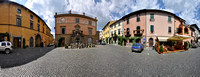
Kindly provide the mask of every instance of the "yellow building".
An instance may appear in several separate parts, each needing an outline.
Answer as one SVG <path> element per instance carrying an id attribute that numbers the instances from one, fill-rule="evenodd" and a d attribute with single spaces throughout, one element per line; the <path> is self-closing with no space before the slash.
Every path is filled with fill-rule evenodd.
<path id="1" fill-rule="evenodd" d="M 103 40 L 107 42 L 108 44 L 109 40 L 108 38 L 110 37 L 110 25 L 116 22 L 117 21 L 109 21 L 104 27 L 102 30 L 103 32 Z"/>
<path id="2" fill-rule="evenodd" d="M 24 6 L 14 2 L 10 1 L 0 1 L 0 37 L 0 41 L 11 41 L 13 45 L 13 47 L 17 48 L 21 48 L 25 46 L 31 47 L 46 46 L 51 43 L 53 43 L 53 36 L 50 32 L 52 31 L 50 29 L 44 21 L 37 15 L 35 13 Z"/>

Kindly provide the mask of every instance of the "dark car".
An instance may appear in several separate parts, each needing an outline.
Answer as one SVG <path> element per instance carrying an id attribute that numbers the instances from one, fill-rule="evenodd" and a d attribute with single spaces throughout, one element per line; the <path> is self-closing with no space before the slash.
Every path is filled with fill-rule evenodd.
<path id="1" fill-rule="evenodd" d="M 132 52 L 142 52 L 144 48 L 142 44 L 138 43 L 134 43 L 131 48 L 132 50 Z"/>

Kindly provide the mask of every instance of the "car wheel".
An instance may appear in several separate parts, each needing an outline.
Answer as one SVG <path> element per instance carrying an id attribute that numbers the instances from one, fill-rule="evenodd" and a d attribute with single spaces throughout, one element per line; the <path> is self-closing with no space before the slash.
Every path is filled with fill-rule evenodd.
<path id="1" fill-rule="evenodd" d="M 8 50 L 7 48 L 5 51 L 6 54 L 9 54 L 10 52 L 9 48 Z"/>
<path id="2" fill-rule="evenodd" d="M 134 52 L 133 49 L 132 52 Z"/>

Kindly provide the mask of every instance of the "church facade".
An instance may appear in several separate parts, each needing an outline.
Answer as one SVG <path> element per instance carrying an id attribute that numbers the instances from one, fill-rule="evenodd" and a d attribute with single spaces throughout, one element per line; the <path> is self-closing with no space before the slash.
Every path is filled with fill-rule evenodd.
<path id="1" fill-rule="evenodd" d="M 70 10 L 69 13 L 64 14 L 60 14 L 56 13 L 55 16 L 55 44 L 57 44 L 59 46 L 63 46 L 67 44 L 70 45 L 68 44 L 74 43 L 91 44 L 95 44 L 97 43 L 99 39 L 97 38 L 99 38 L 97 30 L 97 20 L 96 16 L 95 18 L 90 17 L 85 15 L 85 13 L 81 14 L 72 14 Z"/>

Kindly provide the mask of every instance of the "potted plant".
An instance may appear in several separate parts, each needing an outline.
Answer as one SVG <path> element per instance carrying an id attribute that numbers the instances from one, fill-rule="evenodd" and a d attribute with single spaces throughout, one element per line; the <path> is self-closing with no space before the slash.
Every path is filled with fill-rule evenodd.
<path id="1" fill-rule="evenodd" d="M 161 45 L 159 49 L 160 54 L 162 54 L 164 51 L 164 49 L 162 45 Z"/>

